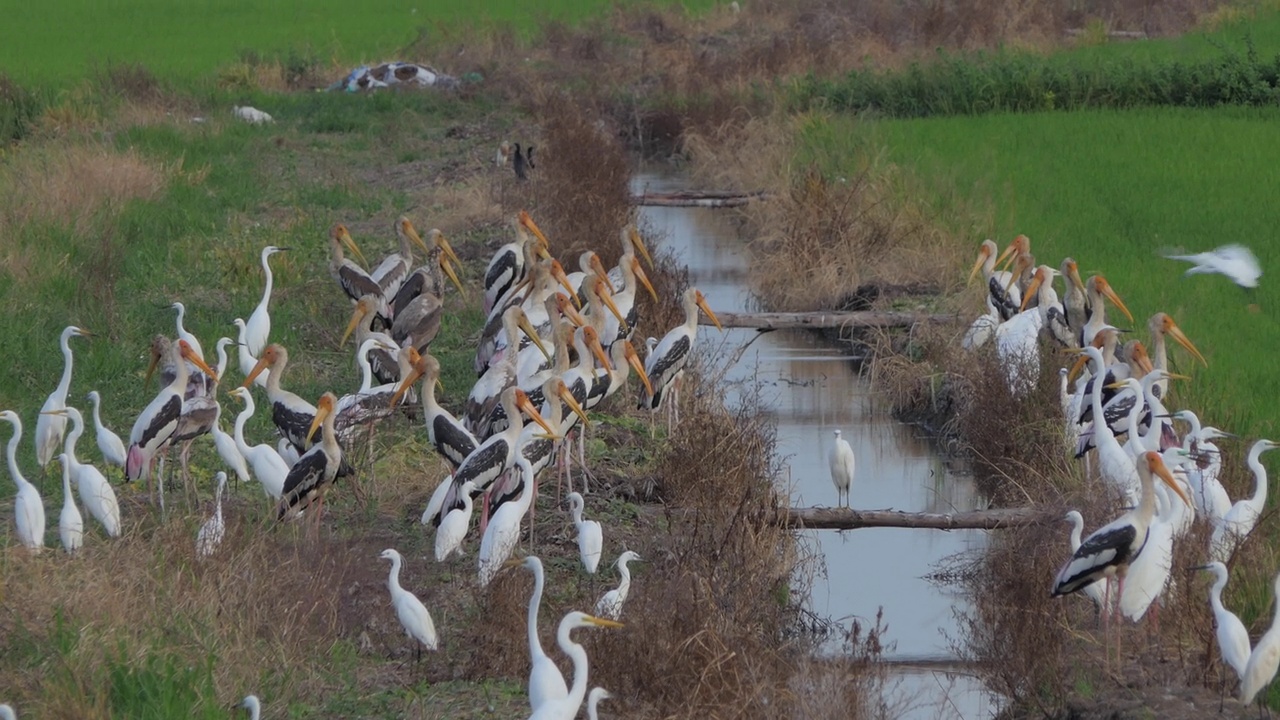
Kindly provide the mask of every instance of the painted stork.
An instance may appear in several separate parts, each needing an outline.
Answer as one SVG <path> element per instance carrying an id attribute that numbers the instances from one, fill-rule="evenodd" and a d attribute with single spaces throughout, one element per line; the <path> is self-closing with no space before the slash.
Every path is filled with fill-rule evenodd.
<path id="1" fill-rule="evenodd" d="M 43 469 L 60 450 L 65 432 L 67 420 L 66 416 L 49 412 L 64 408 L 69 390 L 73 366 L 73 357 L 69 342 L 71 337 L 88 337 L 92 334 L 76 326 L 68 326 L 62 331 L 59 342 L 64 361 L 63 373 L 56 388 L 47 398 L 38 417 L 34 436 L 38 463 Z"/>
<path id="2" fill-rule="evenodd" d="M 1152 337 L 1151 353 L 1153 368 L 1161 371 L 1168 370 L 1168 352 L 1166 340 L 1166 336 L 1171 337 L 1207 367 L 1207 361 L 1167 313 L 1160 312 L 1153 315 L 1148 322 L 1148 328 Z M 1156 386 L 1156 393 L 1158 397 L 1164 398 L 1167 393 L 1168 379 L 1161 379 Z"/>
<path id="3" fill-rule="evenodd" d="M 550 354 L 520 307 L 511 307 L 503 315 L 503 326 L 510 345 L 510 352 L 506 353 L 499 362 L 488 368 L 471 389 L 466 404 L 465 415 L 468 428 L 479 438 L 487 437 L 489 433 L 488 420 L 503 391 L 517 382 L 517 362 L 520 331 L 523 331 L 549 360 Z"/>
<path id="4" fill-rule="evenodd" d="M 483 534 L 477 558 L 480 587 L 486 587 L 504 565 L 514 549 L 520 537 L 520 529 L 523 518 L 528 513 L 534 498 L 535 475 L 531 463 L 518 453 L 515 459 L 515 468 L 521 472 L 521 491 L 516 501 L 503 504 L 495 511 Z"/>
<path id="5" fill-rule="evenodd" d="M 269 342 L 271 323 L 269 312 L 269 304 L 273 287 L 273 274 L 269 264 L 269 258 L 274 254 L 289 249 L 272 246 L 267 246 L 262 249 L 260 259 L 265 277 L 265 284 L 262 299 L 248 319 L 245 335 L 241 341 L 246 345 L 245 350 L 252 356 L 258 356 Z"/>
<path id="6" fill-rule="evenodd" d="M 187 387 L 188 375 L 185 362 L 191 361 L 212 378 L 215 374 L 194 351 L 184 339 L 170 345 L 168 360 L 173 367 L 174 377 L 141 412 L 132 427 L 126 461 L 126 479 L 132 481 L 141 478 L 149 479 L 152 465 L 158 451 L 169 443 L 178 427 L 183 409 L 183 398 Z M 153 371 L 159 359 L 154 354 L 147 375 Z"/>
<path id="7" fill-rule="evenodd" d="M 485 271 L 484 282 L 485 299 L 484 312 L 488 315 L 497 301 L 509 290 L 523 279 L 526 272 L 524 247 L 531 239 L 526 230 L 536 238 L 542 252 L 546 252 L 549 244 L 545 236 L 526 211 L 521 210 L 517 218 L 516 225 L 517 240 L 501 246 L 491 259 Z"/>
<path id="8" fill-rule="evenodd" d="M 382 383 L 391 382 L 400 379 L 395 353 L 399 345 L 390 333 L 376 329 L 380 327 L 389 327 L 388 312 L 385 302 L 379 295 L 367 294 L 357 301 L 351 318 L 340 341 L 340 347 L 344 346 L 348 337 L 355 331 L 357 347 L 361 346 L 370 339 L 377 339 L 382 341 L 371 348 L 368 356 L 373 375 Z M 357 371 L 361 371 L 359 351 L 356 353 Z"/>
<path id="9" fill-rule="evenodd" d="M 314 503 L 317 507 L 315 517 L 318 524 L 319 511 L 323 508 L 323 495 L 338 473 L 342 460 L 342 452 L 334 428 L 336 398 L 332 392 L 326 392 L 317 402 L 315 415 L 303 439 L 309 439 L 319 427 L 322 433 L 321 440 L 308 450 L 291 469 L 285 481 L 277 511 L 277 520 L 283 519 L 292 512 L 300 512 Z"/>
<path id="10" fill-rule="evenodd" d="M 1087 298 L 1087 306 L 1090 310 L 1090 315 L 1082 330 L 1081 347 L 1091 344 L 1097 332 L 1106 325 L 1104 298 L 1111 301 L 1133 323 L 1133 316 L 1103 276 L 1097 274 L 1090 277 L 1085 285 Z"/>
<path id="11" fill-rule="evenodd" d="M 344 247 L 360 258 L 362 264 L 368 265 L 345 225 L 340 223 L 333 227 L 330 233 L 330 274 L 339 284 L 348 297 L 354 302 L 367 294 L 382 295 L 382 288 L 365 270 L 355 263 L 344 257 L 343 249 Z"/>
<path id="12" fill-rule="evenodd" d="M 20 418 L 13 410 L 0 411 L 0 419 L 8 422 L 13 426 L 14 432 L 7 444 L 7 460 L 9 472 L 16 487 L 14 514 L 18 541 L 27 548 L 37 552 L 44 546 L 45 512 L 39 492 L 21 473 L 16 458 L 17 447 L 21 440 L 23 428 Z"/>
<path id="13" fill-rule="evenodd" d="M 423 353 L 415 364 L 413 373 L 404 379 L 390 403 L 394 407 L 417 379 L 422 379 L 421 394 L 423 402 L 424 420 L 432 447 L 450 463 L 455 471 L 480 443 L 455 416 L 438 404 L 434 390 L 440 376 L 440 363 L 433 355 Z"/>
<path id="14" fill-rule="evenodd" d="M 1063 299 L 1063 306 L 1068 326 L 1072 332 L 1073 342 L 1069 347 L 1082 347 L 1083 328 L 1090 314 L 1085 285 L 1080 276 L 1077 263 L 1073 258 L 1067 257 L 1061 262 L 1060 273 L 1064 280 L 1065 286 Z"/>
<path id="15" fill-rule="evenodd" d="M 687 365 L 697 333 L 699 307 L 711 319 L 718 329 L 724 330 L 715 315 L 706 304 L 704 296 L 695 287 L 685 290 L 683 301 L 686 321 L 667 333 L 646 359 L 645 370 L 654 388 L 654 392 L 643 394 L 639 407 L 657 411 L 660 407 L 668 388 Z M 678 413 L 678 386 L 671 401 L 674 412 Z"/>
<path id="16" fill-rule="evenodd" d="M 267 393 L 272 409 L 272 419 L 279 433 L 301 452 L 305 452 L 308 447 L 309 430 L 316 415 L 316 407 L 295 394 L 281 388 L 282 377 L 288 362 L 288 354 L 284 346 L 274 343 L 267 346 L 258 362 L 246 377 L 242 387 L 248 388 L 258 374 L 266 369 L 270 370 L 267 388 Z"/>
<path id="17" fill-rule="evenodd" d="M 413 244 L 418 245 L 424 252 L 428 252 L 428 248 L 409 219 L 401 215 L 394 224 L 394 230 L 397 236 L 399 245 L 398 252 L 390 253 L 369 275 L 380 285 L 382 297 L 394 298 L 402 284 L 409 275 L 414 263 L 413 252 Z"/>
<path id="18" fill-rule="evenodd" d="M 1017 309 L 1021 303 L 1021 294 L 1017 286 L 1012 284 L 1013 276 L 1011 272 L 995 270 L 997 262 L 1014 253 L 1014 245 L 1010 245 L 1008 250 L 997 258 L 998 248 L 994 241 L 987 239 L 980 246 L 979 253 L 968 277 L 969 283 L 981 271 L 987 290 L 984 294 L 990 305 L 998 314 L 1000 321 L 1007 320 L 1017 313 Z"/>
<path id="19" fill-rule="evenodd" d="M 415 270 L 401 286 L 393 301 L 394 315 L 390 333 L 397 344 L 403 346 L 409 343 L 422 352 L 428 347 L 438 333 L 443 312 L 444 286 L 442 272 L 453 282 L 461 295 L 465 295 L 463 288 L 450 264 L 450 257 L 456 257 L 439 229 L 432 229 L 429 234 L 433 247 L 428 253 L 425 265 Z"/>
<path id="20" fill-rule="evenodd" d="M 613 291 L 621 291 L 624 286 L 624 279 L 621 267 L 621 258 L 638 255 L 644 258 L 650 268 L 654 269 L 654 262 L 647 248 L 637 227 L 634 223 L 630 223 L 621 231 L 620 236 L 622 244 L 622 251 L 619 265 L 609 270 L 607 276 Z M 654 297 L 655 303 L 658 298 Z"/>
<path id="21" fill-rule="evenodd" d="M 639 313 L 637 303 L 637 292 L 641 284 L 657 303 L 656 292 L 641 266 L 639 258 L 633 255 L 618 264 L 622 271 L 624 281 L 622 290 L 614 291 L 611 286 L 605 287 L 601 297 L 609 306 L 615 317 L 605 317 L 605 329 L 601 337 L 605 344 L 610 345 L 616 341 L 630 337 L 639 320 Z"/>

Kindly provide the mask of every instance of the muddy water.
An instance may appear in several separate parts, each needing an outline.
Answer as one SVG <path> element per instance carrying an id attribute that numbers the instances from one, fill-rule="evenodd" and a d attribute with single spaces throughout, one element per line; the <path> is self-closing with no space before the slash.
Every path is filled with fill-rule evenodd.
<path id="1" fill-rule="evenodd" d="M 856 454 L 856 472 L 850 500 L 854 508 L 936 512 L 972 510 L 983 503 L 969 478 L 953 474 L 916 431 L 872 406 L 873 389 L 839 347 L 805 331 L 778 331 L 760 336 L 725 373 L 728 403 L 739 402 L 744 393 L 757 393 L 777 428 L 778 451 L 784 460 L 784 476 L 779 479 L 791 492 L 793 506 L 831 506 L 837 502 L 826 459 L 835 428 L 841 430 Z M 966 609 L 968 600 L 925 579 L 943 558 L 984 544 L 982 531 L 941 532 L 933 530 L 865 529 L 850 532 L 818 531 L 805 533 L 805 541 L 818 557 L 817 571 L 799 581 L 811 584 L 811 610 L 846 626 L 856 618 L 868 627 L 883 607 L 888 659 L 907 662 L 893 671 L 886 700 L 894 717 L 915 718 L 991 717 L 998 705 L 976 679 L 946 663 L 953 658 L 949 638 L 957 638 L 956 611 Z M 688 266 L 691 283 L 703 292 L 713 310 L 742 311 L 756 307 L 745 278 L 748 264 L 741 239 L 723 211 L 704 209 L 643 207 L 640 222 Z M 716 349 L 723 362 L 733 359 L 734 351 L 757 336 L 754 330 L 736 329 L 722 333 L 703 326 L 699 341 Z M 678 177 L 643 172 L 633 179 L 633 192 L 683 189 L 687 185 Z"/>

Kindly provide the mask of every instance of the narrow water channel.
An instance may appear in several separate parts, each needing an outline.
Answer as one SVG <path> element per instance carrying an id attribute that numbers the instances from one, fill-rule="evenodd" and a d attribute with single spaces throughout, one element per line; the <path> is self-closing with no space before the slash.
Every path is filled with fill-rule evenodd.
<path id="1" fill-rule="evenodd" d="M 782 480 L 795 506 L 834 506 L 836 498 L 826 459 L 836 428 L 841 430 L 856 454 L 856 474 L 850 497 L 853 508 L 940 512 L 972 510 L 983 504 L 970 477 L 954 474 L 916 431 L 873 407 L 871 386 L 839 347 L 807 331 L 778 331 L 762 335 L 725 374 L 728 404 L 739 402 L 744 393 L 757 393 L 777 428 L 777 448 L 787 469 Z M 866 529 L 848 532 L 812 531 L 803 535 L 823 563 L 812 580 L 810 610 L 847 626 L 855 618 L 869 627 L 880 609 L 884 609 L 886 660 L 906 661 L 889 681 L 887 702 L 898 718 L 989 718 L 999 707 L 979 681 L 960 668 L 949 668 L 951 638 L 957 637 L 956 612 L 968 609 L 968 598 L 924 579 L 944 557 L 984 545 L 984 532 L 893 529 Z M 639 222 L 689 268 L 690 282 L 702 291 L 713 310 L 741 313 L 757 306 L 748 286 L 745 244 L 721 209 L 645 207 Z M 757 335 L 753 329 L 732 329 L 722 333 L 703 326 L 699 341 L 731 353 Z M 644 172 L 633 177 L 633 192 L 688 189 L 682 176 Z M 907 667 L 912 661 L 923 663 L 919 670 Z"/>

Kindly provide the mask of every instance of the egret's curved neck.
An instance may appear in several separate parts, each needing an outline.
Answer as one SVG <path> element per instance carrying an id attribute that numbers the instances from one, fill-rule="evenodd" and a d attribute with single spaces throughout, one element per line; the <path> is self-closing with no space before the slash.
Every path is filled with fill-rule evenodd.
<path id="1" fill-rule="evenodd" d="M 1188 435 L 1195 436 L 1198 440 L 1202 430 L 1202 427 L 1199 418 L 1195 413 L 1186 411 L 1181 415 L 1188 423 L 1190 427 Z"/>
<path id="2" fill-rule="evenodd" d="M 245 407 L 237 416 L 234 423 L 233 437 L 236 444 L 242 455 L 248 455 L 249 447 L 244 437 L 243 430 L 248 418 L 252 416 L 255 410 L 252 400 L 245 394 Z"/>
<path id="3" fill-rule="evenodd" d="M 362 374 L 362 381 L 358 392 L 362 394 L 367 393 L 372 389 L 372 369 L 369 360 L 368 353 L 372 346 L 364 346 L 356 358 Z"/>
<path id="4" fill-rule="evenodd" d="M 628 563 L 624 562 L 619 564 L 619 571 L 621 578 L 618 589 L 620 595 L 625 594 L 629 588 L 631 577 L 628 565 Z"/>
<path id="5" fill-rule="evenodd" d="M 93 406 L 93 419 L 96 429 L 103 429 L 103 424 L 100 417 L 100 402 L 99 397 L 95 395 L 91 398 Z"/>
<path id="6" fill-rule="evenodd" d="M 64 440 L 64 450 L 71 465 L 75 466 L 80 464 L 75 454 L 75 447 L 84 430 L 83 419 L 77 412 L 69 414 L 71 422 L 71 428 Z"/>
<path id="7" fill-rule="evenodd" d="M 544 572 L 541 567 L 536 567 L 534 571 L 534 589 L 528 605 L 527 630 L 532 655 L 536 657 L 546 655 L 541 647 L 538 631 L 538 616 L 545 583 Z"/>
<path id="8" fill-rule="evenodd" d="M 1070 542 L 1073 553 L 1074 552 L 1079 549 L 1082 541 L 1082 524 L 1073 521 L 1073 524 L 1070 536 Z"/>
<path id="9" fill-rule="evenodd" d="M 1228 580 L 1226 573 L 1215 573 L 1216 578 L 1214 584 L 1211 589 L 1210 597 L 1211 605 L 1214 611 L 1219 613 L 1225 611 L 1221 598 L 1222 593 Z"/>
<path id="10" fill-rule="evenodd" d="M 1255 476 L 1255 489 L 1250 503 L 1260 510 L 1265 504 L 1268 488 L 1267 470 L 1260 460 L 1263 447 L 1259 447 L 1252 450 L 1248 458 L 1248 464 Z"/>
<path id="11" fill-rule="evenodd" d="M 228 356 L 226 350 L 226 343 L 219 343 L 216 347 L 218 361 L 215 369 L 218 377 L 220 379 L 224 377 L 228 361 Z"/>
<path id="12" fill-rule="evenodd" d="M 399 580 L 399 576 L 401 568 L 401 560 L 399 556 L 394 556 L 391 560 L 392 563 L 389 575 L 388 583 L 391 590 L 394 593 L 402 589 Z"/>
<path id="13" fill-rule="evenodd" d="M 574 676 L 567 703 L 572 707 L 580 707 L 587 690 L 589 668 L 587 655 L 584 647 L 572 641 L 570 634 L 572 628 L 562 624 L 558 634 L 558 643 L 562 651 L 571 659 L 574 671 Z"/>
<path id="14" fill-rule="evenodd" d="M 583 523 L 583 507 L 575 501 L 572 506 L 572 517 L 575 525 Z"/>
<path id="15" fill-rule="evenodd" d="M 1093 413 L 1095 432 L 1101 434 L 1105 432 L 1106 426 L 1103 410 L 1102 398 L 1105 384 L 1105 368 L 1102 361 L 1101 353 L 1090 351 L 1089 356 L 1099 368 L 1094 376 L 1094 386 L 1091 401 Z"/>
<path id="16" fill-rule="evenodd" d="M 270 254 L 264 250 L 261 256 L 261 264 L 263 268 L 266 280 L 263 295 L 261 302 L 261 306 L 265 308 L 268 306 L 270 297 L 273 287 L 273 274 L 269 264 L 269 260 Z"/>
<path id="17" fill-rule="evenodd" d="M 16 484 L 20 489 L 28 483 L 25 478 L 21 473 L 16 459 L 17 449 L 22 437 L 22 430 L 21 426 L 15 423 L 14 426 L 14 433 L 8 442 L 7 447 L 7 461 L 10 474 Z"/>
<path id="18" fill-rule="evenodd" d="M 188 334 L 184 327 L 185 305 L 179 304 L 176 308 L 177 314 L 176 323 L 179 336 Z"/>
<path id="19" fill-rule="evenodd" d="M 64 505 L 74 506 L 75 502 L 74 498 L 71 492 L 71 469 L 69 464 L 63 463 L 63 474 Z"/>
<path id="20" fill-rule="evenodd" d="M 69 343 L 70 335 L 65 333 L 61 337 L 60 344 L 61 351 L 64 359 L 64 368 L 56 391 L 64 400 L 69 391 L 73 365 L 73 356 Z"/>

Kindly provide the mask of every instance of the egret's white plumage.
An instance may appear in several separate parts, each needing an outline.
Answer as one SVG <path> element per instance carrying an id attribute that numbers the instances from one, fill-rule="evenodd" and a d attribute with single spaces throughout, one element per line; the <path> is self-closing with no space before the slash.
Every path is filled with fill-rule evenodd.
<path id="1" fill-rule="evenodd" d="M 464 507 L 451 509 L 442 519 L 436 533 L 435 540 L 435 556 L 437 561 L 442 561 L 455 551 L 459 551 L 469 525 L 473 507 L 471 493 L 475 487 L 475 483 L 466 480 L 460 488 L 459 497 Z"/>
<path id="2" fill-rule="evenodd" d="M 574 677 L 572 685 L 566 697 L 548 700 L 540 705 L 531 716 L 529 720 L 573 720 L 581 706 L 586 695 L 589 667 L 585 649 L 579 644 L 572 641 L 570 634 L 575 629 L 585 627 L 621 627 L 620 623 L 595 617 L 579 612 L 571 612 L 563 618 L 558 628 L 557 641 L 562 651 L 573 661 Z"/>
<path id="3" fill-rule="evenodd" d="M 633 551 L 625 551 L 617 560 L 616 565 L 621 579 L 617 588 L 609 591 L 600 598 L 596 606 L 596 615 L 612 620 L 618 620 L 628 595 L 631 578 L 628 563 L 632 561 L 642 561 L 641 557 Z"/>
<path id="4" fill-rule="evenodd" d="M 831 479 L 838 493 L 838 506 L 848 506 L 848 493 L 854 477 L 855 467 L 855 455 L 849 443 L 842 438 L 842 431 L 838 429 L 833 431 L 834 441 L 828 456 Z"/>
<path id="5" fill-rule="evenodd" d="M 64 502 L 59 521 L 59 537 L 66 552 L 72 553 L 80 548 L 83 542 L 83 519 L 71 490 L 71 473 L 70 468 L 64 453 L 57 457 L 62 466 Z"/>
<path id="6" fill-rule="evenodd" d="M 75 446 L 84 429 L 83 417 L 74 407 L 67 407 L 63 411 L 71 420 L 72 428 L 64 440 L 64 453 L 73 477 L 76 481 L 80 498 L 93 517 L 99 522 L 110 537 L 120 537 L 122 530 L 119 505 L 115 492 L 102 473 L 94 465 L 80 463 L 76 457 Z"/>
<path id="7" fill-rule="evenodd" d="M 1164 255 L 1168 259 L 1192 262 L 1193 266 L 1184 275 L 1220 273 L 1228 277 L 1236 284 L 1244 288 L 1256 288 L 1263 271 L 1256 257 L 1247 247 L 1237 244 L 1229 244 L 1208 252 L 1186 255 Z"/>
<path id="8" fill-rule="evenodd" d="M 522 472 L 522 490 L 516 501 L 502 504 L 489 520 L 481 541 L 478 557 L 479 582 L 482 587 L 486 587 L 510 556 L 519 539 L 521 522 L 532 504 L 535 484 L 534 473 L 530 462 L 518 453 L 514 464 Z"/>
<path id="9" fill-rule="evenodd" d="M 1255 476 L 1255 489 L 1251 496 L 1237 501 L 1230 509 L 1219 524 L 1215 527 L 1210 540 L 1210 555 L 1212 559 L 1225 562 L 1231 555 L 1237 546 L 1255 527 L 1265 506 L 1268 489 L 1267 472 L 1260 459 L 1262 453 L 1280 446 L 1273 441 L 1262 439 L 1255 442 L 1250 450 L 1247 463 Z"/>
<path id="10" fill-rule="evenodd" d="M 249 352 L 247 345 L 247 327 L 245 321 L 240 318 L 235 318 L 233 322 L 238 330 L 238 361 L 243 375 L 247 376 L 251 374 L 258 362 L 257 356 Z M 270 370 L 264 368 L 254 379 L 254 384 L 266 389 L 270 375 Z"/>
<path id="11" fill-rule="evenodd" d="M 379 557 L 392 561 L 388 581 L 388 587 L 397 616 L 408 637 L 415 642 L 415 647 L 420 654 L 418 643 L 433 651 L 438 649 L 438 636 L 431 616 L 421 601 L 412 593 L 402 588 L 399 579 L 402 561 L 402 556 L 394 549 L 385 549 Z"/>
<path id="12" fill-rule="evenodd" d="M 93 406 L 93 419 L 97 445 L 103 457 L 105 463 L 123 468 L 126 461 L 126 448 L 121 438 L 114 432 L 103 424 L 100 415 L 100 394 L 95 390 L 88 393 L 88 398 Z"/>
<path id="13" fill-rule="evenodd" d="M 215 508 L 214 514 L 203 524 L 198 533 L 196 541 L 197 555 L 201 557 L 211 556 L 217 549 L 225 534 L 225 525 L 222 510 L 222 498 L 227 480 L 226 472 L 220 471 L 216 473 Z"/>
<path id="14" fill-rule="evenodd" d="M 18 720 L 15 712 L 11 706 L 7 704 L 0 704 L 0 720 Z"/>
<path id="15" fill-rule="evenodd" d="M 1222 602 L 1222 592 L 1228 582 L 1229 576 L 1226 566 L 1220 562 L 1214 561 L 1195 569 L 1211 571 L 1215 577 L 1215 581 L 1210 591 L 1209 599 L 1216 623 L 1216 636 L 1221 656 L 1225 664 L 1231 667 L 1242 681 L 1245 675 L 1251 650 L 1248 632 L 1241 620 L 1233 613 L 1225 608 Z"/>
<path id="16" fill-rule="evenodd" d="M 38 490 L 21 473 L 17 463 L 16 452 L 22 436 L 22 424 L 17 414 L 12 411 L 6 410 L 0 413 L 0 420 L 9 421 L 13 426 L 14 432 L 7 445 L 7 459 L 10 476 L 17 487 L 14 512 L 18 540 L 23 545 L 37 551 L 44 546 L 45 515 L 44 508 Z"/>
<path id="17" fill-rule="evenodd" d="M 602 701 L 612 697 L 611 693 L 601 687 L 595 687 L 590 692 L 588 696 L 588 720 L 598 720 L 597 705 Z"/>
<path id="18" fill-rule="evenodd" d="M 39 464 L 43 469 L 60 451 L 66 429 L 67 417 L 53 413 L 65 407 L 70 386 L 73 364 L 73 356 L 69 344 L 70 338 L 90 335 L 85 330 L 75 326 L 68 326 L 62 331 L 59 342 L 64 361 L 64 368 L 58 385 L 48 397 L 41 408 L 41 413 L 37 420 L 35 435 L 37 458 Z"/>
<path id="19" fill-rule="evenodd" d="M 569 690 L 559 669 L 542 648 L 538 633 L 538 615 L 545 584 L 545 574 L 541 560 L 535 556 L 528 556 L 518 564 L 534 574 L 534 587 L 528 604 L 527 627 L 527 635 L 531 658 L 531 669 L 529 679 L 529 699 L 531 708 L 535 711 L 548 700 L 559 700 L 568 697 Z"/>
<path id="20" fill-rule="evenodd" d="M 247 695 L 241 702 L 239 707 L 248 710 L 250 715 L 250 720 L 260 720 L 260 702 L 256 695 Z"/>
<path id="21" fill-rule="evenodd" d="M 583 520 L 583 512 L 586 504 L 581 494 L 574 492 L 569 494 L 568 499 L 571 505 L 571 511 L 578 537 L 578 543 L 581 559 L 588 572 L 594 574 L 597 569 L 601 557 L 603 541 L 601 524 L 595 520 Z"/>
<path id="22" fill-rule="evenodd" d="M 248 354 L 255 357 L 259 355 L 269 342 L 271 323 L 269 312 L 269 305 L 273 284 L 273 274 L 269 264 L 269 257 L 283 249 L 274 246 L 266 246 L 261 252 L 260 260 L 266 279 L 262 299 L 249 318 L 246 324 L 246 332 L 241 342 L 245 343 Z"/>
<path id="23" fill-rule="evenodd" d="M 250 477 L 246 459 L 238 448 L 235 438 L 222 430 L 220 424 L 221 408 L 220 404 L 215 403 L 215 417 L 210 429 L 216 450 L 220 457 L 236 475 L 239 481 L 244 482 L 249 481 Z"/>
<path id="24" fill-rule="evenodd" d="M 246 404 L 235 420 L 233 438 L 237 450 L 252 469 L 252 474 L 262 486 L 265 493 L 274 500 L 278 500 L 283 493 L 284 484 L 292 465 L 282 458 L 277 450 L 266 444 L 249 446 L 244 437 L 244 425 L 255 410 L 254 400 L 248 390 L 238 386 L 229 393 Z M 284 440 L 285 446 L 292 447 Z"/>
<path id="25" fill-rule="evenodd" d="M 1254 646 L 1250 654 L 1244 675 L 1241 679 L 1239 699 L 1242 703 L 1249 704 L 1273 680 L 1280 665 L 1280 574 L 1274 580 L 1274 591 L 1276 595 L 1275 608 L 1272 625 Z"/>

